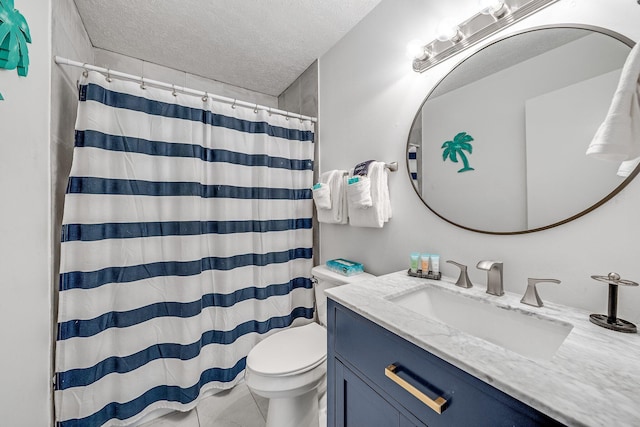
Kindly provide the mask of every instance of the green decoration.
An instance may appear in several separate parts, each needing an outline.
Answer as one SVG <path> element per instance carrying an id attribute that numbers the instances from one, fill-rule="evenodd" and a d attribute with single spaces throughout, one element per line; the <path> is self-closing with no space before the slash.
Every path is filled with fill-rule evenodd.
<path id="1" fill-rule="evenodd" d="M 17 68 L 18 75 L 24 77 L 28 75 L 29 60 L 27 43 L 31 43 L 31 38 L 28 25 L 24 17 L 19 11 L 14 8 L 14 0 L 0 0 L 0 68 L 4 68 L 10 70 Z M 0 93 L 0 100 L 4 99 Z"/>
<path id="2" fill-rule="evenodd" d="M 470 167 L 467 157 L 463 151 L 466 151 L 470 154 L 472 154 L 472 146 L 469 142 L 475 140 L 465 132 L 460 132 L 454 137 L 453 141 L 445 141 L 441 147 L 443 150 L 443 162 L 448 158 L 454 163 L 458 163 L 458 155 L 462 160 L 464 167 L 457 172 L 459 173 L 469 171 L 473 171 L 474 169 Z"/>

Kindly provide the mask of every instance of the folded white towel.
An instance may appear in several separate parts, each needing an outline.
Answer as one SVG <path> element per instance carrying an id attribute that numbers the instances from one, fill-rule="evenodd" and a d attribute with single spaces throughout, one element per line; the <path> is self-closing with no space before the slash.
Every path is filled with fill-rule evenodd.
<path id="1" fill-rule="evenodd" d="M 349 203 L 349 222 L 351 226 L 382 228 L 385 222 L 388 222 L 392 214 L 388 186 L 388 172 L 383 162 L 373 162 L 369 167 L 368 176 L 370 182 L 372 206 L 368 209 L 355 208 Z"/>
<path id="2" fill-rule="evenodd" d="M 637 43 L 630 53 L 623 67 L 619 83 L 613 98 L 612 103 L 605 119 L 597 131 L 588 149 L 586 154 L 605 160 L 619 161 L 632 160 L 640 156 L 640 43 Z"/>
<path id="3" fill-rule="evenodd" d="M 345 193 L 346 179 L 346 171 L 342 170 L 331 170 L 320 175 L 320 184 L 326 184 L 330 192 L 331 208 L 327 209 L 319 208 L 317 212 L 318 221 L 322 223 L 329 223 L 346 224 L 348 219 L 347 214 L 347 202 Z"/>
<path id="4" fill-rule="evenodd" d="M 348 180 L 348 183 L 346 189 L 347 193 L 348 209 L 366 209 L 372 207 L 371 188 L 371 182 L 369 177 L 361 177 L 353 178 L 355 181 Z"/>
<path id="5" fill-rule="evenodd" d="M 312 189 L 313 198 L 316 205 L 317 209 L 331 209 L 332 205 L 331 198 L 331 194 L 329 185 L 324 183 L 317 183 Z"/>
<path id="6" fill-rule="evenodd" d="M 617 172 L 617 175 L 623 177 L 628 177 L 635 169 L 640 163 L 640 157 L 639 157 L 635 159 L 622 162 Z"/>

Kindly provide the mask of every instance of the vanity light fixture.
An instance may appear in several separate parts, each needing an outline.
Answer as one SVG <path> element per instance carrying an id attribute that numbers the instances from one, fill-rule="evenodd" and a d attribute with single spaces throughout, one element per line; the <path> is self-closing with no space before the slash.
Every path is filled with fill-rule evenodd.
<path id="1" fill-rule="evenodd" d="M 415 39 L 410 41 L 407 45 L 406 50 L 406 56 L 410 59 L 415 59 L 424 60 L 431 56 L 429 51 L 427 50 L 423 40 Z"/>
<path id="2" fill-rule="evenodd" d="M 549 5 L 559 0 L 478 0 L 480 11 L 465 21 L 457 25 L 443 22 L 438 27 L 436 39 L 424 45 L 407 47 L 407 53 L 412 52 L 413 58 L 413 70 L 417 72 L 423 72 L 444 60 L 458 53 L 505 28 Z"/>
<path id="3" fill-rule="evenodd" d="M 462 40 L 463 36 L 458 25 L 448 20 L 441 21 L 436 30 L 436 37 L 438 41 L 445 42 L 449 41 L 455 44 Z"/>
<path id="4" fill-rule="evenodd" d="M 496 19 L 502 18 L 505 14 L 509 12 L 509 8 L 504 1 L 498 0 L 479 0 L 478 3 L 480 7 L 480 13 L 493 16 Z"/>

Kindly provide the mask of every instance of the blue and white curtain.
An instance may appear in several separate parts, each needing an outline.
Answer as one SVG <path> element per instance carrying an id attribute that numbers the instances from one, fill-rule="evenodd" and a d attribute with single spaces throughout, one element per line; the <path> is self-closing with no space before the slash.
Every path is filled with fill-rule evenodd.
<path id="1" fill-rule="evenodd" d="M 239 107 L 153 88 L 142 89 L 138 83 L 105 79 L 101 74 L 90 72 L 81 83 L 73 164 L 66 194 L 62 237 L 59 306 L 55 368 L 55 407 L 58 426 L 129 425 L 157 408 L 189 410 L 206 390 L 230 388 L 242 379 L 247 352 L 270 331 L 313 318 L 313 294 L 310 274 L 312 259 L 312 213 L 313 123 Z"/>
<path id="2" fill-rule="evenodd" d="M 413 183 L 416 188 L 420 190 L 420 182 L 421 180 L 417 157 L 418 155 L 418 147 L 410 144 L 407 151 L 408 161 L 408 169 Z"/>

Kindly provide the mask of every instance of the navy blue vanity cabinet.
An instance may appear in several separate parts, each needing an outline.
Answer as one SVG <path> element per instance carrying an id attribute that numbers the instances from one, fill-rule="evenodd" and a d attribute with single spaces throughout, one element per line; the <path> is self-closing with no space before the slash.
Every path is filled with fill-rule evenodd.
<path id="1" fill-rule="evenodd" d="M 464 427 L 481 426 L 491 427 L 562 426 L 558 422 L 498 390 L 335 302 L 329 298 L 328 307 L 328 427 L 410 427 L 451 427 L 460 426 Z M 437 412 L 438 403 L 442 404 L 441 413 Z"/>

